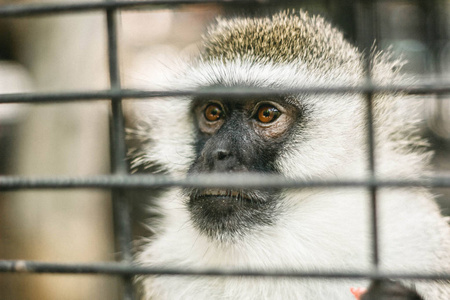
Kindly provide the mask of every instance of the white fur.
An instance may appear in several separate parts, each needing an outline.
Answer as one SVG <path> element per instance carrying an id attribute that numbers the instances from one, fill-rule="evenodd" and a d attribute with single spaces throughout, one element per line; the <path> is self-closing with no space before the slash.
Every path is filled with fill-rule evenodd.
<path id="1" fill-rule="evenodd" d="M 369 270 L 370 263 L 367 192 L 341 190 L 337 191 L 309 191 L 289 193 L 285 199 L 288 207 L 276 226 L 261 228 L 247 237 L 245 241 L 228 245 L 212 242 L 197 232 L 190 222 L 188 213 L 179 202 L 170 199 L 184 199 L 174 191 L 165 199 L 164 208 L 171 212 L 162 225 L 164 234 L 156 238 L 140 255 L 140 261 L 146 265 L 184 268 L 217 268 L 294 271 L 354 271 Z M 417 194 L 405 191 L 385 191 L 380 193 L 381 202 L 380 209 L 381 266 L 385 270 L 425 272 L 448 270 L 442 262 L 449 260 L 448 227 L 440 218 L 436 206 L 430 205 L 428 194 Z M 261 279 L 203 278 L 170 277 L 144 278 L 146 299 L 349 299 L 353 297 L 348 290 L 352 287 L 365 286 L 365 282 L 354 280 Z M 427 294 L 427 299 L 442 300 L 447 299 L 450 292 L 449 286 L 427 285 L 416 287 Z"/>
<path id="2" fill-rule="evenodd" d="M 212 240 L 195 230 L 185 204 L 185 198 L 179 189 L 171 189 L 157 201 L 164 218 L 155 230 L 156 234 L 139 255 L 138 260 L 142 265 L 181 268 L 227 268 L 241 270 L 323 271 L 370 270 L 370 257 L 369 196 L 364 188 L 330 189 L 305 189 L 285 191 L 278 209 L 282 212 L 274 224 L 259 227 L 238 241 L 227 243 Z M 284 170 L 286 176 L 303 179 L 330 179 L 357 178 L 367 175 L 367 164 L 364 96 L 352 94 L 322 95 L 303 95 L 297 99 L 312 110 L 308 114 L 307 129 L 289 142 L 283 154 L 276 163 Z M 440 215 L 431 195 L 425 189 L 379 189 L 380 252 L 381 268 L 385 270 L 426 272 L 448 270 L 450 259 L 450 233 L 447 223 Z M 201 277 L 197 278 L 164 276 L 156 277 L 148 276 L 142 279 L 146 299 L 316 299 L 351 300 L 350 287 L 367 286 L 366 281 L 348 280 Z M 348 66 L 323 74 L 318 74 L 299 62 L 296 66 L 237 60 L 226 63 L 220 61 L 200 62 L 169 84 L 179 89 L 194 88 L 220 83 L 227 85 L 246 84 L 263 87 L 292 88 L 315 85 L 329 86 L 336 84 L 353 86 L 362 82 L 359 64 L 354 61 L 354 72 L 347 72 Z M 135 102 L 138 118 L 149 126 L 138 132 L 153 141 L 144 145 L 145 156 L 138 163 L 158 163 L 175 176 L 184 176 L 193 159 L 193 128 L 190 118 L 188 97 Z M 375 98 L 375 112 L 377 175 L 386 178 L 412 178 L 423 174 L 428 154 L 399 147 L 403 143 L 410 143 L 407 137 L 397 135 L 399 130 L 413 128 L 415 117 L 406 115 L 401 105 L 414 103 L 399 95 L 382 95 Z M 417 290 L 428 300 L 450 300 L 449 284 L 416 283 Z M 388 70 L 392 65 L 378 57 L 375 66 L 375 80 L 382 82 L 395 79 L 396 75 Z"/>

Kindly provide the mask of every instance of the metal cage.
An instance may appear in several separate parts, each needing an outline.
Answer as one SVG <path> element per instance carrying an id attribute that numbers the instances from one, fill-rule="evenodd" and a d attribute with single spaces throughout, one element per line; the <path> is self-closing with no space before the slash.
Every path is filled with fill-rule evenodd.
<path id="1" fill-rule="evenodd" d="M 371 83 L 369 71 L 366 84 L 355 88 L 335 87 L 327 89 L 307 88 L 282 92 L 325 93 L 343 93 L 347 92 L 362 93 L 366 95 L 368 124 L 367 139 L 368 146 L 367 163 L 371 171 L 371 176 L 357 181 L 298 181 L 266 176 L 248 178 L 244 181 L 240 178 L 200 177 L 192 177 L 181 180 L 159 175 L 129 175 L 126 160 L 126 149 L 124 141 L 124 119 L 121 102 L 142 98 L 165 97 L 177 95 L 220 95 L 265 94 L 274 92 L 265 90 L 232 90 L 228 89 L 185 91 L 132 90 L 122 88 L 118 60 L 117 15 L 121 10 L 169 8 L 181 5 L 195 5 L 201 3 L 225 3 L 236 6 L 253 1 L 205 0 L 106 0 L 97 2 L 74 2 L 47 4 L 0 5 L 0 19 L 65 14 L 81 14 L 94 11 L 104 12 L 106 19 L 108 59 L 110 88 L 105 90 L 70 92 L 7 94 L 0 94 L 0 103 L 52 103 L 109 99 L 110 107 L 110 146 L 112 167 L 110 175 L 103 175 L 79 177 L 36 177 L 0 176 L 0 191 L 13 191 L 47 189 L 77 189 L 82 188 L 111 190 L 116 237 L 121 255 L 120 261 L 113 263 L 71 264 L 15 260 L 0 260 L 0 273 L 24 273 L 95 274 L 120 276 L 123 280 L 123 299 L 136 299 L 132 281 L 133 276 L 141 274 L 191 275 L 214 276 L 247 276 L 313 278 L 368 278 L 373 279 L 394 278 L 403 278 L 433 280 L 443 279 L 450 280 L 450 274 L 387 274 L 378 270 L 379 253 L 378 248 L 377 217 L 377 189 L 381 187 L 393 187 L 420 186 L 450 188 L 450 176 L 446 174 L 421 180 L 409 181 L 403 180 L 385 181 L 375 178 L 374 149 L 372 119 L 372 94 L 380 92 L 392 92 L 401 91 L 412 94 L 450 94 L 450 82 L 443 80 L 421 82 L 413 86 L 377 86 Z M 252 187 L 262 186 L 281 187 L 319 187 L 323 188 L 344 187 L 365 187 L 370 190 L 371 198 L 372 261 L 373 267 L 371 272 L 358 273 L 336 272 L 288 272 L 281 270 L 274 270 L 270 272 L 252 272 L 199 269 L 191 270 L 168 268 L 163 269 L 157 268 L 138 267 L 132 264 L 131 232 L 128 202 L 124 200 L 122 195 L 124 190 L 138 188 L 167 187 L 172 186 L 204 186 L 225 187 L 229 186 Z M 357 40 L 361 47 L 366 49 L 370 48 L 376 35 L 375 26 L 377 19 L 373 9 L 377 1 L 360 1 L 354 4 L 357 10 L 356 27 Z M 366 69 L 371 68 L 367 60 Z M 430 26 L 431 31 L 438 32 Z"/>

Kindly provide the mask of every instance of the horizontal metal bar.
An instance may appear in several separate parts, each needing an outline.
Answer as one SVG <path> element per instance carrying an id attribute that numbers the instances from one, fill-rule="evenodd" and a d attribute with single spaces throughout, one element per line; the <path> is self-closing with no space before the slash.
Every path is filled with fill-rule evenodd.
<path id="1" fill-rule="evenodd" d="M 0 190 L 47 189 L 57 189 L 92 188 L 99 189 L 122 188 L 155 188 L 179 186 L 181 187 L 212 188 L 302 188 L 310 187 L 329 188 L 345 187 L 349 188 L 364 187 L 437 187 L 443 188 L 450 187 L 450 174 L 445 174 L 438 176 L 432 176 L 415 180 L 380 180 L 376 179 L 334 180 L 297 180 L 277 175 L 249 174 L 233 174 L 233 176 L 224 176 L 224 174 L 203 174 L 180 179 L 164 175 L 104 175 L 81 177 L 38 177 L 34 178 L 11 176 L 0 176 Z"/>
<path id="2" fill-rule="evenodd" d="M 325 271 L 305 271 L 265 270 L 251 270 L 247 271 L 239 270 L 209 269 L 205 268 L 199 269 L 145 267 L 119 263 L 66 264 L 15 260 L 17 261 L 5 260 L 0 260 L 0 273 L 40 273 L 63 274 L 92 274 L 115 275 L 167 275 L 190 276 L 223 276 L 246 277 L 296 278 L 314 278 L 339 279 L 343 278 L 366 279 L 405 279 L 428 280 L 450 280 L 450 273 L 404 273 L 392 272 L 370 271 L 366 272 L 344 271 L 337 272 Z"/>
<path id="3" fill-rule="evenodd" d="M 172 6 L 189 4 L 226 3 L 261 3 L 269 1 L 267 0 L 115 0 L 117 1 L 101 2 L 80 2 L 58 3 L 27 4 L 25 5 L 6 5 L 0 6 L 0 17 L 19 17 L 40 16 L 52 14 L 71 13 L 78 13 L 92 11 L 100 11 L 110 9 L 133 9 L 145 7 Z"/>
<path id="4" fill-rule="evenodd" d="M 91 91 L 68 92 L 54 93 L 20 93 L 0 94 L 0 103 L 27 103 L 60 102 L 82 101 L 89 100 L 104 100 L 113 98 L 136 99 L 162 97 L 193 96 L 203 97 L 214 96 L 235 96 L 238 98 L 244 96 L 273 96 L 283 94 L 299 94 L 304 93 L 308 94 L 317 93 L 331 94 L 344 93 L 397 93 L 414 94 L 418 95 L 423 94 L 450 94 L 450 82 L 436 82 L 428 84 L 379 86 L 375 85 L 347 86 L 337 86 L 333 87 L 323 86 L 318 86 L 288 89 L 247 88 L 241 87 L 236 87 L 230 88 L 220 87 L 197 90 L 152 91 L 148 90 L 124 89 L 115 90 L 115 89 Z"/>

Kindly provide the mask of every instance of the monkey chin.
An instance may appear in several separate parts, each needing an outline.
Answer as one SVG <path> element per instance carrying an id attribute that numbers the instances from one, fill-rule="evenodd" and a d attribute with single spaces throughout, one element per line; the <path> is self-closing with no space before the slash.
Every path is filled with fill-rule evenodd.
<path id="1" fill-rule="evenodd" d="M 185 191 L 189 199 L 187 205 L 191 219 L 194 225 L 199 232 L 207 236 L 210 240 L 224 242 L 236 242 L 250 232 L 264 225 L 272 225 L 276 219 L 275 199 L 276 197 L 275 192 L 255 190 L 250 191 L 225 189 L 190 189 Z"/>

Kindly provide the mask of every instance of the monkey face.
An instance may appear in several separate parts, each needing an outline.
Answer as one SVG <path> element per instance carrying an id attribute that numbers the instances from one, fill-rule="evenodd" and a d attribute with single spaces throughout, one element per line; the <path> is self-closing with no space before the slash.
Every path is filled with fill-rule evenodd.
<path id="1" fill-rule="evenodd" d="M 144 153 L 137 162 L 161 165 L 166 173 L 182 177 L 199 174 L 219 173 L 228 176 L 237 173 L 253 173 L 276 174 L 295 179 L 314 179 L 337 176 L 346 173 L 360 171 L 356 166 L 365 158 L 355 152 L 360 150 L 357 144 L 364 140 L 356 128 L 363 128 L 361 107 L 364 102 L 358 95 L 296 94 L 280 94 L 276 97 L 233 99 L 225 97 L 212 99 L 180 97 L 147 100 L 139 111 L 152 126 L 137 130 L 148 142 L 144 144 Z M 259 230 L 266 225 L 277 224 L 284 212 L 289 211 L 294 203 L 285 199 L 284 190 L 264 189 L 241 190 L 231 189 L 195 189 L 187 188 L 182 191 L 179 202 L 188 212 L 189 223 L 200 233 L 212 239 L 225 239 L 239 237 Z M 211 63 L 201 62 L 189 70 L 173 83 L 183 89 L 212 87 L 216 86 L 264 88 L 276 90 L 297 88 L 314 84 L 331 84 L 340 73 L 332 72 L 319 76 L 304 66 L 290 66 L 271 64 L 256 64 L 252 61 L 237 61 Z M 353 79 L 352 75 L 348 78 L 341 74 L 349 85 Z"/>
<path id="2" fill-rule="evenodd" d="M 193 103 L 192 112 L 197 134 L 195 147 L 196 157 L 189 170 L 189 174 L 210 173 L 279 173 L 274 162 L 287 140 L 291 138 L 295 125 L 301 117 L 301 110 L 284 99 L 280 99 L 263 100 L 255 99 L 235 101 L 225 99 L 219 100 L 196 99 Z M 186 191 L 189 196 L 188 206 L 193 221 L 199 230 L 211 237 L 227 235 L 243 234 L 245 230 L 259 224 L 271 224 L 275 219 L 277 200 L 280 191 L 272 189 L 260 190 L 194 189 L 190 189 Z"/>

